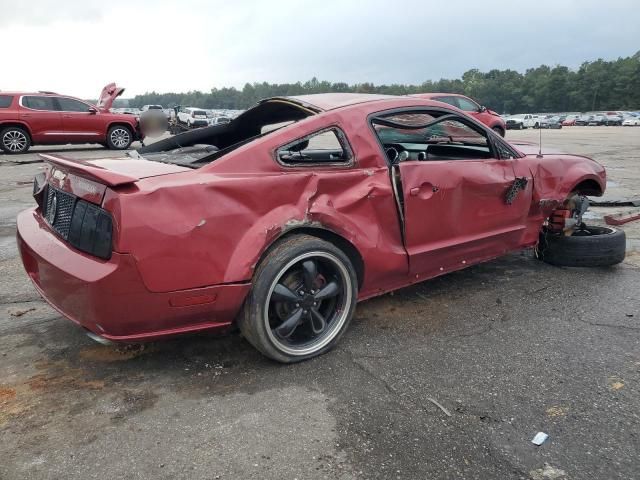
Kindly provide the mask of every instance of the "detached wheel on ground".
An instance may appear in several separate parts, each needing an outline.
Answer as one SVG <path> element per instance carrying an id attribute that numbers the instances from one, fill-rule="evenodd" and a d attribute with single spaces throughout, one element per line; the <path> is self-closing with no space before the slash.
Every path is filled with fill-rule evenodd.
<path id="1" fill-rule="evenodd" d="M 123 150 L 129 148 L 133 140 L 133 136 L 131 130 L 127 127 L 121 125 L 117 125 L 109 128 L 107 135 L 107 144 L 108 148 L 116 150 Z"/>
<path id="2" fill-rule="evenodd" d="M 354 267 L 345 253 L 333 244 L 309 235 L 294 235 L 284 239 L 270 251 L 257 268 L 253 280 L 253 285 L 239 319 L 239 326 L 242 333 L 251 344 L 267 357 L 283 363 L 299 362 L 325 353 L 336 344 L 347 328 L 354 314 L 357 297 L 357 277 Z"/>
<path id="3" fill-rule="evenodd" d="M 541 233 L 538 249 L 539 257 L 545 262 L 556 266 L 583 267 L 612 266 L 621 262 L 625 259 L 626 239 L 624 231 L 609 227 L 589 226 L 584 225 L 570 236 L 545 232 Z"/>
<path id="4" fill-rule="evenodd" d="M 9 127 L 4 129 L 0 130 L 0 150 L 8 154 L 18 154 L 26 152 L 30 148 L 31 144 L 29 134 L 23 128 L 17 127 Z"/>

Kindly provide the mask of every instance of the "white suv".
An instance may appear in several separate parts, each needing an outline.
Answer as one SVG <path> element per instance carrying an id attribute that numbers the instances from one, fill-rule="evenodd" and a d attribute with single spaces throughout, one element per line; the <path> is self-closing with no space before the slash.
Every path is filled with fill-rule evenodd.
<path id="1" fill-rule="evenodd" d="M 199 127 L 206 126 L 209 124 L 207 116 L 207 112 L 203 109 L 201 109 L 190 107 L 180 107 L 177 114 L 177 122 L 185 125 L 190 128 L 195 127 Z"/>

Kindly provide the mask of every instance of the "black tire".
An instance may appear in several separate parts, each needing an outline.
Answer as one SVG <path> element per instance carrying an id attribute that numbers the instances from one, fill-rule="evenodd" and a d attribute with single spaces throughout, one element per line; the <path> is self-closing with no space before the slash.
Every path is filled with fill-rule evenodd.
<path id="1" fill-rule="evenodd" d="M 502 137 L 506 136 L 505 135 L 505 132 L 501 127 L 497 126 L 496 126 L 492 128 L 493 131 Z"/>
<path id="2" fill-rule="evenodd" d="M 541 233 L 538 251 L 541 259 L 545 262 L 556 266 L 579 267 L 594 267 L 615 265 L 623 261 L 625 257 L 626 243 L 626 237 L 624 231 L 608 227 L 584 226 L 582 230 L 575 231 L 572 236 L 568 236 L 546 233 Z"/>
<path id="3" fill-rule="evenodd" d="M 0 150 L 7 154 L 19 154 L 27 152 L 31 145 L 31 141 L 29 133 L 25 129 L 18 127 L 8 127 L 0 130 Z"/>
<path id="4" fill-rule="evenodd" d="M 520 124 L 518 124 L 518 130 L 522 130 L 524 127 L 522 123 Z"/>
<path id="5" fill-rule="evenodd" d="M 106 143 L 109 149 L 118 150 L 124 150 L 129 148 L 133 141 L 133 134 L 130 128 L 126 126 L 122 125 L 115 125 L 110 127 L 107 133 Z"/>
<path id="6" fill-rule="evenodd" d="M 333 244 L 312 236 L 299 234 L 287 237 L 274 246 L 260 263 L 255 272 L 251 291 L 248 295 L 239 319 L 239 326 L 243 335 L 256 349 L 269 358 L 282 363 L 294 363 L 309 359 L 329 351 L 339 340 L 346 330 L 354 314 L 358 293 L 356 272 L 347 255 Z M 321 294 L 331 290 L 332 297 L 324 296 L 319 300 Z M 320 324 L 316 323 L 318 313 L 320 313 Z M 315 270 L 306 266 L 315 263 Z M 340 293 L 332 293 L 336 288 Z M 307 284 L 310 278 L 316 279 Z"/>

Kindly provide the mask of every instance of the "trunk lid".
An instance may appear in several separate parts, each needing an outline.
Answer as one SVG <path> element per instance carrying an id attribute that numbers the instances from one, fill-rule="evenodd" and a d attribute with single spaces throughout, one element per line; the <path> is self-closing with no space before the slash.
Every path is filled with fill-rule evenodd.
<path id="1" fill-rule="evenodd" d="M 110 187 L 114 187 L 135 182 L 142 179 L 157 176 L 190 171 L 191 169 L 176 165 L 126 157 L 120 158 L 87 159 L 83 160 L 72 159 L 56 155 L 40 154 L 41 158 L 58 170 L 76 175 Z"/>
<path id="2" fill-rule="evenodd" d="M 107 111 L 110 109 L 115 99 L 124 93 L 125 89 L 121 87 L 117 87 L 115 83 L 110 83 L 103 88 L 98 100 L 97 106 L 100 110 Z"/>

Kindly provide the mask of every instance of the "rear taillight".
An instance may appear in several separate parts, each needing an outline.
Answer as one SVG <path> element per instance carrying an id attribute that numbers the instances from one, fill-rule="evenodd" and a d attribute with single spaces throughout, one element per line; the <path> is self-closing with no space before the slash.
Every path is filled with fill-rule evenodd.
<path id="1" fill-rule="evenodd" d="M 41 207 L 43 216 L 55 232 L 77 249 L 103 259 L 110 259 L 112 252 L 112 219 L 110 214 L 105 210 L 95 205 L 58 189 L 48 184 L 43 190 Z"/>
<path id="2" fill-rule="evenodd" d="M 110 215 L 104 210 L 83 200 L 78 199 L 75 206 L 68 235 L 68 240 L 71 245 L 80 250 L 103 259 L 110 259 L 112 250 L 112 220 Z"/>

